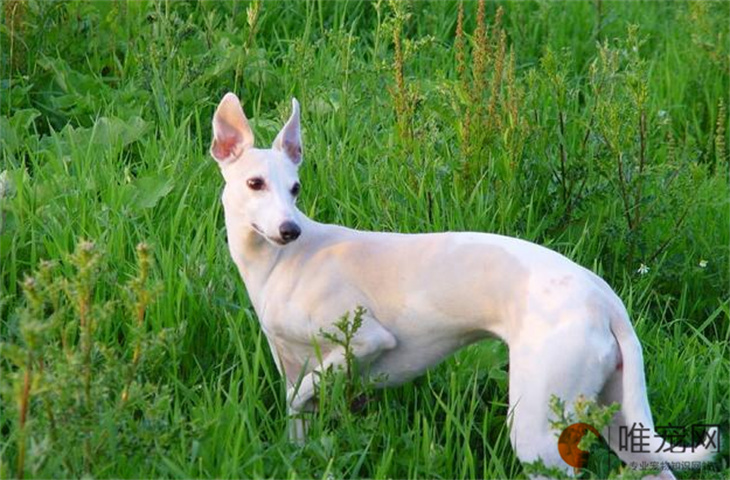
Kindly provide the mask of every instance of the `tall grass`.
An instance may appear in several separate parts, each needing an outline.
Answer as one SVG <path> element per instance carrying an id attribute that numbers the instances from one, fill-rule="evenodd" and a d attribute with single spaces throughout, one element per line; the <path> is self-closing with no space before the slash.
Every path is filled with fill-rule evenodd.
<path id="1" fill-rule="evenodd" d="M 228 255 L 219 198 L 222 180 L 207 152 L 214 105 L 228 89 L 239 93 L 262 146 L 271 142 L 285 118 L 291 95 L 302 102 L 305 151 L 300 208 L 319 220 L 365 229 L 408 232 L 462 230 L 499 232 L 545 244 L 604 276 L 624 299 L 644 345 L 650 400 L 657 424 L 729 423 L 730 305 L 727 295 L 729 251 L 727 94 L 730 88 L 729 3 L 716 2 L 44 2 L 7 0 L 0 29 L 0 216 L 1 359 L 0 475 L 38 477 L 409 477 L 513 477 L 526 475 L 509 446 L 507 423 L 507 358 L 505 346 L 492 341 L 469 347 L 411 384 L 371 395 L 357 413 L 338 400 L 349 387 L 333 379 L 329 406 L 314 418 L 312 437 L 302 448 L 288 443 L 283 388 L 243 286 Z M 724 478 L 728 473 L 727 451 L 717 463 L 683 477 Z M 94 276 L 83 279 L 80 255 L 93 244 Z M 149 243 L 148 263 L 139 261 L 135 245 Z M 38 295 L 32 290 L 41 277 L 49 287 Z"/>

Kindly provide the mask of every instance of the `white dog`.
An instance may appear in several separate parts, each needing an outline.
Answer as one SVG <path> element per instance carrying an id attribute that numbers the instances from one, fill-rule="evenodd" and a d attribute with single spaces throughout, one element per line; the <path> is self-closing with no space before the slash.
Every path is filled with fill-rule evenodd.
<path id="1" fill-rule="evenodd" d="M 509 395 L 512 445 L 521 462 L 541 460 L 547 465 L 571 470 L 559 455 L 555 432 L 550 429 L 549 399 L 554 394 L 571 405 L 580 394 L 607 404 L 618 401 L 622 406 L 610 429 L 611 446 L 625 462 L 678 462 L 710 460 L 713 452 L 702 447 L 683 453 L 666 453 L 662 438 L 656 436 L 647 397 L 641 347 L 621 300 L 601 278 L 556 252 L 520 239 L 481 233 L 400 234 L 365 232 L 314 222 L 295 207 L 299 190 L 298 169 L 303 159 L 298 102 L 293 98 L 293 113 L 269 149 L 254 149 L 254 136 L 237 97 L 229 92 L 221 101 L 212 120 L 214 137 L 210 151 L 219 165 L 226 184 L 222 196 L 230 253 L 243 279 L 278 368 L 287 380 L 289 410 L 293 415 L 311 407 L 319 371 L 344 365 L 344 349 L 320 335 L 345 313 L 361 305 L 366 311 L 362 327 L 355 335 L 353 351 L 361 366 L 383 386 L 401 384 L 419 375 L 461 347 L 491 335 L 501 338 L 509 346 Z M 646 453 L 618 449 L 619 428 L 640 423 L 650 431 Z M 300 441 L 305 434 L 305 424 L 293 419 L 291 434 Z M 321 364 L 315 354 L 315 344 L 320 344 Z"/>

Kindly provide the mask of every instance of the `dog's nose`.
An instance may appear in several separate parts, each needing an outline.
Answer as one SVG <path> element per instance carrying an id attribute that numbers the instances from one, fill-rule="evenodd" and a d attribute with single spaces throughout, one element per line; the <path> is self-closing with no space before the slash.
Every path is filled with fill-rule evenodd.
<path id="1" fill-rule="evenodd" d="M 301 235 L 301 230 L 299 226 L 295 223 L 291 221 L 287 221 L 282 223 L 279 230 L 281 238 L 284 242 L 284 243 L 288 243 L 297 239 Z"/>

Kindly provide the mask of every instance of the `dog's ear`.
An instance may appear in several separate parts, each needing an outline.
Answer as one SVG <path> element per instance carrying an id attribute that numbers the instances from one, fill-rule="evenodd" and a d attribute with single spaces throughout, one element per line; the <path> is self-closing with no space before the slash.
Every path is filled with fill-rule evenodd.
<path id="1" fill-rule="evenodd" d="M 284 152 L 293 163 L 298 166 L 302 160 L 302 148 L 300 122 L 300 111 L 299 104 L 296 98 L 292 98 L 292 113 L 289 119 L 277 136 L 273 143 L 272 148 Z"/>
<path id="2" fill-rule="evenodd" d="M 254 145 L 254 136 L 239 100 L 235 94 L 229 92 L 223 98 L 217 108 L 213 118 L 213 138 L 210 153 L 217 161 L 222 162 L 235 159 L 242 154 L 244 150 Z"/>

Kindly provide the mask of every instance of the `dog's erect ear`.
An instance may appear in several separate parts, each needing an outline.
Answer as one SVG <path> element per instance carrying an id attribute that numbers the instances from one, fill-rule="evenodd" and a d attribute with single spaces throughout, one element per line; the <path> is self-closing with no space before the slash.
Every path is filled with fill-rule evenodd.
<path id="1" fill-rule="evenodd" d="M 219 162 L 233 160 L 242 154 L 244 150 L 254 145 L 254 136 L 237 96 L 229 92 L 223 98 L 217 108 L 213 118 L 213 139 L 210 151 L 211 155 Z"/>
<path id="2" fill-rule="evenodd" d="M 300 124 L 300 111 L 299 104 L 296 98 L 292 98 L 292 113 L 289 119 L 277 136 L 273 143 L 272 148 L 284 152 L 287 156 L 295 165 L 299 165 L 302 159 L 302 148 Z"/>

